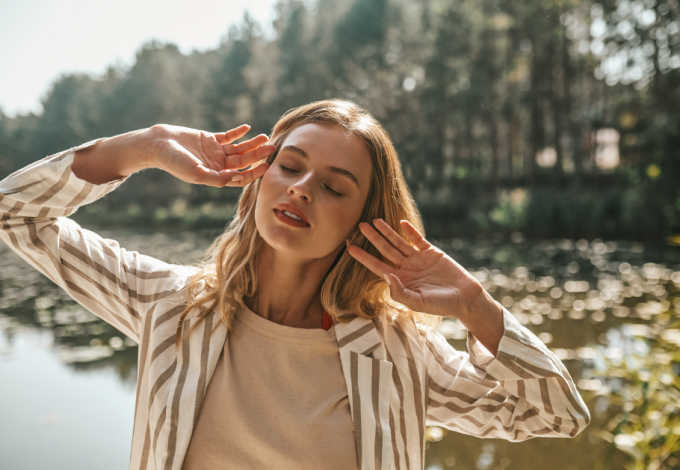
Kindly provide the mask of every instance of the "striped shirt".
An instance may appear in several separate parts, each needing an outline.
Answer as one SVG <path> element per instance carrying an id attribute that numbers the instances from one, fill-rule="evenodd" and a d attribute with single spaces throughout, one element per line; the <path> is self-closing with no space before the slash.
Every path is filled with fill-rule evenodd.
<path id="1" fill-rule="evenodd" d="M 177 329 L 189 330 L 199 313 L 197 307 L 180 325 L 179 316 L 186 306 L 189 283 L 197 268 L 170 264 L 120 247 L 116 241 L 102 238 L 67 218 L 81 206 L 93 202 L 119 186 L 126 178 L 97 186 L 75 176 L 71 168 L 75 148 L 37 161 L 0 181 L 0 238 L 25 260 L 68 292 L 77 302 L 112 325 L 139 344 L 138 375 L 130 469 L 180 470 L 207 388 L 228 335 L 218 310 L 208 314 L 203 324 L 183 340 L 178 350 L 174 346 Z M 426 426 L 434 425 L 474 436 L 521 441 L 534 437 L 574 437 L 590 422 L 590 415 L 569 373 L 559 359 L 536 337 L 503 308 L 504 333 L 495 358 L 468 332 L 468 353 L 455 350 L 438 331 L 402 317 L 356 318 L 348 323 L 336 323 L 335 332 L 350 403 L 359 468 L 364 469 L 423 469 Z M 215 325 L 216 331 L 204 342 Z"/>

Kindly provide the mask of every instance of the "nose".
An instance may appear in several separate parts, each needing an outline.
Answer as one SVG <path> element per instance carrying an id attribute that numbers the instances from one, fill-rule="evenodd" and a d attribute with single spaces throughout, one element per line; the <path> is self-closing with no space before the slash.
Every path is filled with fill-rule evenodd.
<path id="1" fill-rule="evenodd" d="M 298 198 L 306 202 L 312 202 L 312 193 L 310 187 L 310 181 L 311 175 L 308 176 L 299 179 L 289 186 L 287 192 L 289 196 Z"/>

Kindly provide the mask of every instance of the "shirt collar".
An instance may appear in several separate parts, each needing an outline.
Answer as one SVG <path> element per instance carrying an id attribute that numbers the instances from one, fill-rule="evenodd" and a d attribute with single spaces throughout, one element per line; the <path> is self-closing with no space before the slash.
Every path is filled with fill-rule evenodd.
<path id="1" fill-rule="evenodd" d="M 377 328 L 372 320 L 360 317 L 356 317 L 348 323 L 344 323 L 334 320 L 335 326 L 336 338 L 339 348 L 355 352 L 364 356 L 371 356 L 377 359 L 385 360 L 384 346 L 380 335 Z"/>

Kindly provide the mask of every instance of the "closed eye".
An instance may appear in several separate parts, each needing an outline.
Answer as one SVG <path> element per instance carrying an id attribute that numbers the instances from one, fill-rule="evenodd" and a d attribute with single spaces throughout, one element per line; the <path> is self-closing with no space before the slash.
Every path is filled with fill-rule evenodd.
<path id="1" fill-rule="evenodd" d="M 299 173 L 298 171 L 291 168 L 289 168 L 283 165 L 280 165 L 281 169 L 287 172 Z"/>
<path id="2" fill-rule="evenodd" d="M 328 186 L 326 185 L 324 185 L 327 190 L 334 196 L 336 197 L 340 197 L 344 194 L 342 194 L 334 190 Z"/>
<path id="3" fill-rule="evenodd" d="M 336 191 L 331 188 L 327 185 L 324 184 L 325 189 L 330 192 L 333 196 L 338 197 L 344 196 L 343 195 L 343 194 Z M 286 165 L 279 164 L 280 167 L 283 171 L 291 173 L 300 173 L 299 171 L 285 166 Z"/>

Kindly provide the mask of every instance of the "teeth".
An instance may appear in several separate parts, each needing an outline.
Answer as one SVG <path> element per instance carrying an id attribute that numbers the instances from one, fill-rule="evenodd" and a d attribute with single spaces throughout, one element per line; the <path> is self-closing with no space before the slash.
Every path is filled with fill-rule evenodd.
<path id="1" fill-rule="evenodd" d="M 302 221 L 302 219 L 298 216 L 288 211 L 284 210 L 282 212 L 289 217 L 290 217 L 296 220 Z"/>

